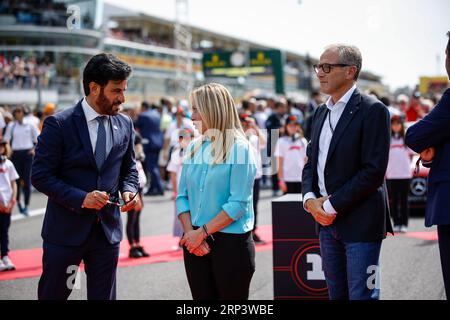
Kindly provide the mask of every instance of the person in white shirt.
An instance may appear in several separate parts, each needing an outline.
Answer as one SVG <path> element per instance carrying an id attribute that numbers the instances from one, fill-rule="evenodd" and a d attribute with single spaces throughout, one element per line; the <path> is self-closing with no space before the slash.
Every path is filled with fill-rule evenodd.
<path id="1" fill-rule="evenodd" d="M 287 118 L 285 128 L 286 135 L 280 138 L 277 142 L 275 153 L 277 159 L 279 187 L 284 194 L 291 193 L 301 193 L 302 179 L 302 174 L 303 168 L 307 160 L 306 152 L 307 142 L 303 135 L 302 129 L 298 118 L 294 115 L 292 115 Z"/>
<path id="2" fill-rule="evenodd" d="M 183 128 L 188 128 L 194 130 L 193 124 L 191 120 L 185 117 L 185 113 L 182 107 L 178 107 L 176 111 L 175 118 L 170 124 L 168 128 L 165 133 L 164 139 L 165 139 L 163 150 L 166 154 L 167 159 L 170 160 L 171 152 L 177 147 L 179 147 L 179 131 Z"/>
<path id="3" fill-rule="evenodd" d="M 41 120 L 33 114 L 29 107 L 26 107 L 25 110 L 26 115 L 25 113 L 24 121 L 25 123 L 29 123 L 34 126 L 35 126 L 38 132 L 39 133 L 40 133 L 41 127 Z M 47 105 L 44 107 L 47 108 Z"/>
<path id="4" fill-rule="evenodd" d="M 0 207 L 0 242 L 1 248 L 0 271 L 14 270 L 15 267 L 8 255 L 9 251 L 9 229 L 11 221 L 11 213 L 16 201 L 17 186 L 16 181 L 19 177 L 12 162 L 7 157 L 8 149 L 7 142 L 3 140 L 0 143 Z"/>
<path id="5" fill-rule="evenodd" d="M 261 151 L 266 147 L 267 140 L 265 136 L 259 128 L 254 118 L 246 113 L 242 113 L 240 116 L 241 123 L 244 131 L 252 147 L 253 154 L 256 161 L 257 169 L 253 189 L 253 204 L 255 220 L 252 235 L 255 244 L 265 244 L 265 242 L 258 236 L 256 232 L 257 226 L 258 206 L 260 190 L 261 179 L 263 175 Z"/>
<path id="6" fill-rule="evenodd" d="M 30 202 L 31 190 L 31 167 L 34 155 L 34 150 L 37 143 L 38 132 L 36 127 L 33 125 L 24 121 L 25 111 L 24 106 L 18 106 L 13 110 L 13 115 L 16 120 L 9 123 L 6 130 L 4 139 L 10 144 L 12 151 L 12 155 L 11 159 L 20 176 L 20 181 L 17 194 L 17 201 L 20 213 L 24 214 L 26 217 L 28 214 L 28 207 Z M 24 205 L 21 205 L 20 196 L 23 191 L 24 195 Z"/>
<path id="7" fill-rule="evenodd" d="M 411 159 L 413 152 L 405 144 L 405 131 L 404 124 L 400 116 L 395 115 L 391 117 L 391 139 L 389 159 L 386 175 L 388 191 L 390 203 L 391 214 L 394 224 L 394 232 L 407 232 L 408 220 L 409 216 L 408 195 L 412 176 L 411 165 Z"/>
<path id="8" fill-rule="evenodd" d="M 170 174 L 171 181 L 172 183 L 173 197 L 174 205 L 178 192 L 178 183 L 181 177 L 182 165 L 186 149 L 190 142 L 194 137 L 194 132 L 191 127 L 186 127 L 178 130 L 178 145 L 173 151 L 168 165 L 167 170 Z M 183 235 L 183 229 L 175 208 L 174 213 L 173 232 L 173 236 L 177 238 L 181 239 Z M 175 250 L 181 250 L 183 246 L 179 245 L 172 248 Z"/>

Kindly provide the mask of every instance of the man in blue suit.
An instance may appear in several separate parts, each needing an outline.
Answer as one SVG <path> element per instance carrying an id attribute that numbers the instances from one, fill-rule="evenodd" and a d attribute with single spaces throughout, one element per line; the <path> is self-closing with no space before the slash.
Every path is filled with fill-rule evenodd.
<path id="1" fill-rule="evenodd" d="M 425 222 L 426 227 L 437 225 L 441 262 L 447 299 L 450 299 L 450 89 L 447 89 L 439 102 L 427 116 L 409 128 L 406 134 L 405 143 L 413 150 L 420 154 L 423 165 L 431 168 L 428 177 L 427 204 Z M 447 34 L 449 38 L 446 50 L 446 67 L 447 73 L 450 79 L 450 31 Z"/>
<path id="2" fill-rule="evenodd" d="M 138 189 L 138 180 L 134 152 L 134 131 L 131 119 L 119 113 L 120 105 L 124 103 L 124 94 L 131 71 L 131 67 L 111 54 L 98 54 L 90 59 L 83 72 L 83 84 L 86 97 L 79 101 L 77 105 L 47 118 L 44 123 L 42 132 L 39 137 L 32 169 L 32 182 L 36 189 L 49 196 L 42 230 L 43 244 L 43 272 L 39 282 L 38 299 L 67 299 L 72 291 L 76 271 L 80 263 L 84 262 L 87 279 L 87 299 L 115 300 L 116 296 L 116 274 L 119 252 L 119 244 L 122 238 L 122 222 L 120 213 L 133 209 L 137 201 L 134 197 Z"/>
<path id="3" fill-rule="evenodd" d="M 142 110 L 135 124 L 136 128 L 143 138 L 143 147 L 145 155 L 145 163 L 146 169 L 150 174 L 150 187 L 146 195 L 164 195 L 164 189 L 161 181 L 160 170 L 158 163 L 159 154 L 163 146 L 164 136 L 160 128 L 161 122 L 161 117 L 157 110 L 149 108 L 148 103 L 144 102 L 142 104 Z"/>
<path id="4" fill-rule="evenodd" d="M 323 267 L 330 298 L 335 299 L 366 300 L 379 298 L 380 289 L 376 280 L 379 267 L 379 259 L 382 241 L 392 229 L 390 222 L 387 195 L 384 179 L 389 157 L 390 135 L 390 123 L 388 109 L 379 101 L 360 92 L 355 85 L 363 63 L 361 54 L 357 47 L 337 44 L 329 46 L 321 56 L 319 64 L 314 66 L 322 92 L 330 96 L 325 104 L 317 108 L 313 117 L 311 131 L 311 140 L 307 148 L 308 162 L 304 165 L 302 188 L 304 207 L 320 226 L 319 231 L 320 245 Z"/>

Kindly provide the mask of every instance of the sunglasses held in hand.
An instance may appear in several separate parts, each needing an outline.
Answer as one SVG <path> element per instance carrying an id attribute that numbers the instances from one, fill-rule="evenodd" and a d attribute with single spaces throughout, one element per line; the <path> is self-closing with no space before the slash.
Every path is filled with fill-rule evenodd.
<path id="1" fill-rule="evenodd" d="M 109 199 L 107 202 L 107 203 L 118 206 L 118 207 L 122 207 L 134 200 L 138 193 L 137 191 L 130 200 L 129 198 L 129 201 L 124 201 L 122 198 L 113 196 L 110 195 Z"/>

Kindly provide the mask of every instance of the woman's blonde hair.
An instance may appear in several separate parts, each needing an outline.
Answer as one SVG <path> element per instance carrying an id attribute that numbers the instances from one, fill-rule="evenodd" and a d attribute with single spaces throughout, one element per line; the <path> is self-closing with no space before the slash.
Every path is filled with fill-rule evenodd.
<path id="1" fill-rule="evenodd" d="M 194 142 L 194 146 L 190 155 L 191 160 L 200 148 L 206 137 L 210 138 L 212 143 L 212 151 L 214 155 L 214 164 L 225 162 L 236 139 L 246 139 L 238 114 L 234 101 L 230 93 L 226 87 L 220 84 L 214 83 L 210 83 L 201 86 L 193 90 L 190 94 L 189 99 L 192 107 L 196 107 L 200 115 L 208 129 L 202 137 Z"/>

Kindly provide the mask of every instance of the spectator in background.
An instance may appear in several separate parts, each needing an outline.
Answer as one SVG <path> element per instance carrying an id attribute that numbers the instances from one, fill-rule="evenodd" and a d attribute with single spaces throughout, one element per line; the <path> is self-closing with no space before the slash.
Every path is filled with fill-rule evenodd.
<path id="1" fill-rule="evenodd" d="M 415 92 L 414 92 L 410 99 L 410 103 L 406 111 L 406 121 L 410 122 L 411 121 L 417 121 L 418 119 L 422 119 L 425 116 L 425 112 L 423 111 L 420 99 L 421 97 L 420 93 L 417 91 Z"/>
<path id="2" fill-rule="evenodd" d="M 272 143 L 275 147 L 279 136 L 280 138 L 284 133 L 284 126 L 286 122 L 287 112 L 287 106 L 284 101 L 276 101 L 273 114 L 271 114 L 266 122 L 266 127 L 268 135 L 267 150 L 267 155 L 273 158 L 272 151 Z M 272 186 L 273 196 L 277 196 L 279 191 L 278 181 L 278 177 L 277 172 L 273 172 L 272 177 Z M 277 135 L 274 136 L 274 132 L 271 130 L 279 130 Z"/>
<path id="3" fill-rule="evenodd" d="M 44 122 L 46 118 L 55 114 L 56 108 L 55 104 L 53 103 L 48 103 L 44 106 L 42 118 L 39 123 L 39 130 L 42 131 L 42 127 Z M 39 120 L 36 116 L 35 118 L 39 121 Z"/>
<path id="4" fill-rule="evenodd" d="M 3 111 L 2 114 L 4 119 L 5 125 L 5 127 L 3 129 L 2 136 L 4 137 L 5 132 L 8 125 L 10 123 L 14 120 L 14 118 L 11 112 L 7 111 Z"/>
<path id="5" fill-rule="evenodd" d="M 286 101 L 288 108 L 288 114 L 291 115 L 295 115 L 300 125 L 303 125 L 304 123 L 304 115 L 303 113 L 291 99 L 287 99 Z"/>
<path id="6" fill-rule="evenodd" d="M 160 128 L 164 138 L 173 120 L 172 113 L 176 113 L 176 107 L 173 107 L 173 98 L 166 98 L 161 99 L 161 104 L 158 109 L 161 117 Z M 169 155 L 167 155 L 164 149 L 164 142 L 162 152 L 159 153 L 158 162 L 160 173 L 161 178 L 163 185 L 163 190 L 170 186 L 169 181 L 169 176 L 167 173 L 166 169 L 168 162 Z"/>
<path id="7" fill-rule="evenodd" d="M 311 131 L 312 121 L 314 113 L 318 107 L 319 106 L 323 103 L 323 100 L 321 94 L 317 91 L 313 91 L 311 94 L 311 98 L 308 104 L 306 109 L 307 111 L 305 123 L 305 130 L 304 134 L 306 139 L 309 141 L 311 137 Z"/>
<path id="8" fill-rule="evenodd" d="M 3 113 L 4 112 L 0 112 L 0 140 L 3 140 L 3 134 L 5 127 L 6 129 L 6 124 L 5 119 Z"/>
<path id="9" fill-rule="evenodd" d="M 399 115 L 391 115 L 391 139 L 388 165 L 386 173 L 388 192 L 390 203 L 391 214 L 394 224 L 393 231 L 405 233 L 407 230 L 409 215 L 408 195 L 410 187 L 410 181 L 412 177 L 411 166 L 411 159 L 412 151 L 406 146 L 404 141 L 405 133 L 404 123 Z"/>
<path id="10" fill-rule="evenodd" d="M 40 119 L 36 116 L 35 116 L 33 112 L 32 113 L 30 109 L 28 106 L 25 108 L 25 112 L 26 114 L 24 118 L 24 122 L 28 123 L 32 125 L 37 128 L 38 132 L 40 132 L 42 127 L 41 126 Z"/>
<path id="11" fill-rule="evenodd" d="M 171 157 L 172 150 L 177 147 L 179 143 L 179 131 L 183 128 L 189 128 L 193 131 L 194 130 L 193 126 L 192 121 L 185 116 L 185 112 L 181 106 L 176 108 L 175 118 L 170 124 L 165 133 L 164 138 L 164 145 L 163 150 L 165 161 L 169 161 Z"/>
<path id="12" fill-rule="evenodd" d="M 380 100 L 388 109 L 391 117 L 394 116 L 399 116 L 399 118 L 402 114 L 398 108 L 394 106 L 391 105 L 391 101 L 390 101 L 389 97 L 385 96 L 382 96 L 380 99 Z"/>
<path id="13" fill-rule="evenodd" d="M 261 180 L 263 172 L 262 167 L 261 150 L 265 148 L 267 142 L 265 136 L 258 127 L 254 118 L 245 113 L 240 115 L 241 123 L 246 136 L 249 141 L 253 151 L 255 160 L 256 160 L 257 170 L 253 187 L 253 206 L 254 214 L 255 218 L 254 227 L 252 231 L 252 235 L 253 239 L 256 244 L 264 244 L 265 242 L 257 235 L 256 231 L 257 227 L 258 207 Z"/>
<path id="14" fill-rule="evenodd" d="M 11 213 L 16 202 L 17 186 L 16 180 L 20 177 L 19 176 L 12 162 L 8 158 L 9 148 L 8 143 L 3 139 L 0 143 L 0 246 L 1 252 L 0 267 L 0 271 L 14 270 L 16 268 L 8 255 L 9 251 L 9 229 L 11 221 Z"/>
<path id="15" fill-rule="evenodd" d="M 397 105 L 398 110 L 406 117 L 406 113 L 408 109 L 409 101 L 409 97 L 404 94 L 399 94 L 396 99 Z"/>
<path id="16" fill-rule="evenodd" d="M 257 106 L 257 102 L 256 99 L 252 98 L 248 100 L 243 100 L 241 104 L 242 108 L 243 111 L 250 115 L 253 115 L 256 111 Z"/>
<path id="17" fill-rule="evenodd" d="M 145 155 L 145 167 L 150 178 L 150 187 L 146 194 L 147 195 L 163 195 L 164 193 L 158 163 L 159 154 L 163 146 L 163 134 L 160 129 L 161 119 L 160 113 L 156 110 L 156 106 L 151 109 L 147 102 L 142 102 L 142 111 L 139 115 L 135 125 L 136 129 L 140 134 L 142 138 L 142 142 Z"/>
<path id="18" fill-rule="evenodd" d="M 178 185 L 180 180 L 183 160 L 186 153 L 186 150 L 189 144 L 194 138 L 194 132 L 190 126 L 186 128 L 181 128 L 178 132 L 178 143 L 173 151 L 168 165 L 167 170 L 170 174 L 172 184 L 173 196 L 174 204 L 176 204 L 176 199 L 178 192 Z M 183 229 L 180 221 L 178 218 L 175 205 L 175 212 L 172 235 L 177 238 L 181 239 L 183 235 Z M 180 244 L 172 249 L 176 250 L 183 248 Z"/>
<path id="19" fill-rule="evenodd" d="M 307 160 L 306 153 L 307 142 L 303 135 L 303 134 L 299 120 L 295 115 L 290 115 L 286 121 L 285 129 L 286 135 L 279 139 L 275 151 L 275 155 L 277 158 L 279 187 L 284 194 L 291 193 L 301 193 L 302 179 L 302 174 L 303 168 Z"/>
<path id="20" fill-rule="evenodd" d="M 256 111 L 253 116 L 255 119 L 260 129 L 266 129 L 266 124 L 265 124 L 268 118 L 268 114 L 266 112 L 267 103 L 263 100 L 258 100 L 257 103 Z"/>
<path id="21" fill-rule="evenodd" d="M 147 182 L 146 175 L 141 162 L 145 161 L 145 155 L 141 144 L 142 140 L 139 134 L 136 134 L 134 142 L 135 148 L 136 168 L 138 173 L 139 179 L 139 189 L 137 198 L 138 200 L 135 208 L 127 212 L 127 223 L 126 228 L 127 238 L 130 246 L 129 253 L 129 258 L 135 258 L 148 257 L 150 256 L 143 248 L 140 243 L 140 216 L 144 205 L 142 197 L 142 191 L 145 186 Z"/>
<path id="22" fill-rule="evenodd" d="M 37 142 L 38 131 L 36 127 L 24 121 L 25 114 L 23 106 L 18 106 L 13 110 L 14 121 L 8 124 L 5 134 L 5 140 L 11 145 L 12 151 L 12 161 L 20 177 L 17 195 L 17 201 L 20 213 L 21 213 L 28 217 L 28 207 L 30 202 L 31 190 L 31 167 L 35 151 L 35 146 Z M 22 205 L 20 198 L 22 192 L 24 195 L 24 204 Z"/>

